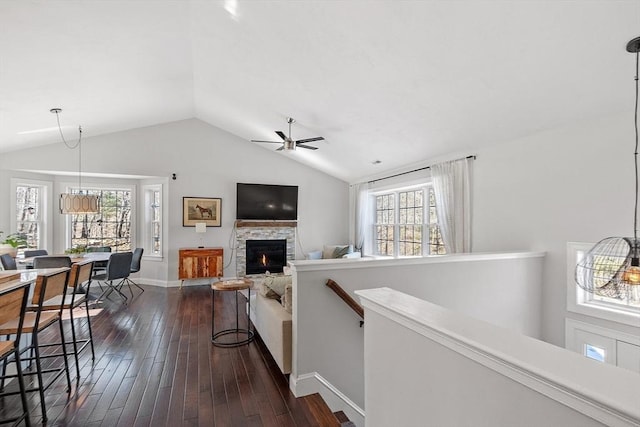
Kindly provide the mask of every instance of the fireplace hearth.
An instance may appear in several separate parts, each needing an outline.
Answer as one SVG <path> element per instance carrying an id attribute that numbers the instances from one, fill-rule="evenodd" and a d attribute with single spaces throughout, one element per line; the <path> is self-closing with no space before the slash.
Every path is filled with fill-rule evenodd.
<path id="1" fill-rule="evenodd" d="M 274 239 L 272 240 L 246 240 L 246 270 L 245 274 L 262 274 L 268 271 L 272 273 L 281 273 L 287 261 L 287 243 L 286 239 Z"/>

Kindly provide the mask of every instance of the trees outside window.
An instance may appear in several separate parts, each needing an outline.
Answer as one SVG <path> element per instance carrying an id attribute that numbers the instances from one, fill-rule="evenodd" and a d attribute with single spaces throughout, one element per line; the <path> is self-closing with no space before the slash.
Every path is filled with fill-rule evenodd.
<path id="1" fill-rule="evenodd" d="M 131 221 L 132 211 L 132 199 L 133 191 L 129 189 L 90 189 L 82 191 L 86 194 L 97 195 L 99 200 L 99 212 L 94 214 L 78 214 L 70 215 L 71 227 L 71 247 L 107 246 L 111 247 L 112 252 L 124 252 L 132 250 L 132 225 Z"/>
<path id="2" fill-rule="evenodd" d="M 144 213 L 144 228 L 142 231 L 142 239 L 146 257 L 162 257 L 162 244 L 163 246 L 162 235 L 163 230 L 162 221 L 162 184 L 152 184 L 143 186 L 145 208 Z"/>
<path id="3" fill-rule="evenodd" d="M 374 229 L 375 249 L 377 255 L 400 256 L 420 256 L 432 254 L 444 254 L 445 250 L 437 221 L 434 192 L 430 186 L 421 186 L 423 187 L 389 191 L 375 195 L 375 222 Z"/>
<path id="4" fill-rule="evenodd" d="M 39 248 L 43 247 L 42 243 L 43 231 L 43 215 L 44 189 L 41 185 L 17 184 L 15 188 L 16 200 L 16 205 L 15 216 L 16 222 L 16 232 L 26 236 L 27 244 L 27 248 Z"/>

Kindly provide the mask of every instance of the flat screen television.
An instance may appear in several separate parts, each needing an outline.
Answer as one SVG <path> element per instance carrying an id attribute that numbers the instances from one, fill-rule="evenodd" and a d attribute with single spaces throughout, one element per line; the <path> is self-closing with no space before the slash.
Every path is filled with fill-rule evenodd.
<path id="1" fill-rule="evenodd" d="M 237 183 L 237 200 L 236 219 L 241 220 L 297 220 L 298 186 L 280 185 Z"/>

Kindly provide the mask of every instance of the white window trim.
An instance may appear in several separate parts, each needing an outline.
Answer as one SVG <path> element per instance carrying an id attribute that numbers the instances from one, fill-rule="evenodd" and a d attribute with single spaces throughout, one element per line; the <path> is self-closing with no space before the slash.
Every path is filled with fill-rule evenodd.
<path id="1" fill-rule="evenodd" d="M 163 213 L 164 209 L 164 203 L 163 184 L 146 184 L 141 187 L 144 206 L 142 218 L 143 224 L 141 235 L 142 241 L 142 247 L 146 250 L 142 258 L 154 261 L 160 261 L 163 259 L 163 255 L 165 243 L 164 234 L 164 217 Z M 159 254 L 155 254 L 150 251 L 148 246 L 151 240 L 150 231 L 150 221 L 151 223 L 148 206 L 150 202 L 148 199 L 148 193 L 151 191 L 159 191 L 160 195 L 160 213 L 161 235 L 162 242 L 161 245 L 161 250 Z"/>
<path id="2" fill-rule="evenodd" d="M 126 190 L 131 191 L 131 241 L 132 251 L 137 245 L 137 205 L 136 201 L 137 187 L 135 184 L 129 185 L 116 184 L 116 185 L 100 183 L 83 184 L 82 190 L 90 190 L 94 189 L 99 190 Z M 71 247 L 71 215 L 64 215 L 65 231 L 64 242 L 65 248 Z M 77 187 L 77 183 L 64 182 L 59 185 L 64 189 L 63 191 L 68 192 Z M 59 207 L 56 204 L 56 209 Z"/>
<path id="3" fill-rule="evenodd" d="M 39 186 L 44 190 L 41 199 L 41 236 L 40 245 L 42 249 L 52 250 L 50 246 L 52 241 L 53 229 L 53 181 L 48 181 L 18 178 L 11 178 L 10 183 L 11 187 L 10 196 L 10 205 L 11 209 L 10 224 L 11 230 L 16 230 L 17 228 L 16 214 L 15 209 L 17 202 L 16 196 L 17 186 L 21 185 L 34 186 Z M 13 233 L 13 231 L 9 231 L 7 234 Z"/>
<path id="4" fill-rule="evenodd" d="M 616 322 L 636 327 L 640 327 L 640 309 L 619 307 L 605 302 L 591 301 L 587 299 L 587 292 L 577 286 L 575 280 L 575 268 L 579 255 L 588 251 L 595 245 L 591 243 L 577 242 L 567 242 L 566 274 L 567 288 L 567 311 Z"/>

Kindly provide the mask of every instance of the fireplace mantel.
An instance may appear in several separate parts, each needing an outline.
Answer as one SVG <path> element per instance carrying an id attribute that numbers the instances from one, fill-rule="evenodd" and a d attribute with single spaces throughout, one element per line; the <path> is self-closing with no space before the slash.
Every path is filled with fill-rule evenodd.
<path id="1" fill-rule="evenodd" d="M 297 221 L 256 221 L 240 220 L 236 220 L 236 228 L 249 227 L 267 227 L 271 228 L 286 227 L 297 227 Z"/>

